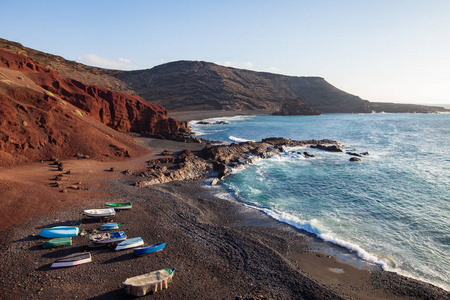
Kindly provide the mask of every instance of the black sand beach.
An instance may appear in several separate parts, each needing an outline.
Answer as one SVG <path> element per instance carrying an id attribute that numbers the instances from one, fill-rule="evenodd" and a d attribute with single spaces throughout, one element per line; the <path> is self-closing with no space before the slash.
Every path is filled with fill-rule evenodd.
<path id="1" fill-rule="evenodd" d="M 176 268 L 174 279 L 167 289 L 144 298 L 165 299 L 450 299 L 449 293 L 437 287 L 382 270 L 378 267 L 362 263 L 363 269 L 340 261 L 317 248 L 332 248 L 336 251 L 347 251 L 321 241 L 292 227 L 272 219 L 261 212 L 232 201 L 220 199 L 214 194 L 220 187 L 213 188 L 206 186 L 205 182 L 175 182 L 138 188 L 133 185 L 141 177 L 125 175 L 121 172 L 127 169 L 134 171 L 145 170 L 145 161 L 156 157 L 162 149 L 181 150 L 185 148 L 201 149 L 203 145 L 140 138 L 138 142 L 151 148 L 155 152 L 149 155 L 116 162 L 97 162 L 89 160 L 71 160 L 63 163 L 72 172 L 65 183 L 79 182 L 86 189 L 61 191 L 49 186 L 49 179 L 54 172 L 49 162 L 0 171 L 0 176 L 7 184 L 23 173 L 34 175 L 30 182 L 2 185 L 1 202 L 10 204 L 2 206 L 1 217 L 7 221 L 2 228 L 1 250 L 0 299 L 127 299 L 121 283 L 127 278 L 163 268 Z M 60 225 L 79 225 L 82 232 L 98 228 L 102 223 L 80 223 L 83 209 L 100 208 L 107 202 L 126 202 L 133 202 L 133 210 L 118 212 L 114 220 L 121 223 L 128 237 L 142 237 L 147 245 L 163 241 L 168 246 L 162 251 L 145 257 L 135 257 L 132 250 L 117 252 L 109 248 L 91 250 L 93 263 L 62 269 L 51 269 L 50 266 L 55 259 L 84 249 L 89 242 L 87 236 L 73 237 L 74 246 L 57 249 L 41 249 L 45 240 L 37 236 L 42 228 Z M 12 223 L 13 201 L 20 201 L 21 205 L 27 205 L 27 199 L 23 194 L 10 192 L 12 188 L 26 190 L 31 195 L 38 192 L 47 195 L 40 205 L 34 202 L 35 208 L 19 221 Z M 48 200 L 65 199 L 61 203 L 53 202 L 52 209 L 48 209 Z M 117 171 L 108 172 L 112 166 Z"/>

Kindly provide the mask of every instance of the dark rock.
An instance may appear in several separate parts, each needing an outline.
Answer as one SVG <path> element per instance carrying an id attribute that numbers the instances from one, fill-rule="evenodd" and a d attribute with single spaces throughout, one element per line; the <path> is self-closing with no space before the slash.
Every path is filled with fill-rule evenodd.
<path id="1" fill-rule="evenodd" d="M 343 152 L 342 148 L 340 146 L 336 145 L 328 145 L 330 146 L 318 144 L 316 145 L 312 145 L 309 147 L 326 151 L 335 152 Z"/>
<path id="2" fill-rule="evenodd" d="M 273 113 L 273 115 L 281 115 L 285 116 L 294 115 L 321 115 L 321 113 L 307 104 L 303 101 L 299 99 L 295 99 L 291 100 L 287 100 L 283 102 L 279 111 Z"/>
<path id="3" fill-rule="evenodd" d="M 354 162 L 358 162 L 362 161 L 360 158 L 356 157 L 351 157 L 349 160 L 349 161 Z"/>
<path id="4" fill-rule="evenodd" d="M 361 155 L 357 153 L 353 152 L 346 152 L 346 154 L 354 156 L 361 157 Z"/>
<path id="5" fill-rule="evenodd" d="M 308 152 L 304 152 L 302 153 L 305 157 L 310 158 L 316 157 L 313 155 L 308 153 Z"/>
<path id="6" fill-rule="evenodd" d="M 162 151 L 160 155 L 165 156 L 167 156 L 171 154 L 171 151 L 170 151 L 166 149 Z"/>

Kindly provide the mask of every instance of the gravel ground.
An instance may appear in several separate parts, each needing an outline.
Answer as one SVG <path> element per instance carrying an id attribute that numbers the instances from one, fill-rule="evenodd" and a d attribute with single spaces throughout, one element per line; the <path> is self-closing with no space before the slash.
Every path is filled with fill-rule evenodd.
<path id="1" fill-rule="evenodd" d="M 316 239 L 286 225 L 271 219 L 262 213 L 233 202 L 216 198 L 203 182 L 175 182 L 143 188 L 132 186 L 138 178 L 101 171 L 110 176 L 107 184 L 95 185 L 88 191 L 73 191 L 82 197 L 83 193 L 95 193 L 103 196 L 84 201 L 66 210 L 59 209 L 50 214 L 36 217 L 3 232 L 0 255 L 1 266 L 0 279 L 0 299 L 121 299 L 128 298 L 122 288 L 122 282 L 127 278 L 163 268 L 176 268 L 174 279 L 168 289 L 144 298 L 165 299 L 413 299 L 450 299 L 449 293 L 433 286 L 387 272 L 362 270 L 344 264 L 329 256 L 311 252 L 310 246 L 317 243 Z M 135 257 L 132 250 L 117 252 L 109 248 L 91 250 L 92 263 L 69 268 L 51 269 L 50 266 L 57 258 L 83 250 L 89 242 L 86 236 L 73 237 L 73 246 L 59 249 L 41 249 L 45 240 L 37 236 L 42 228 L 60 225 L 79 225 L 82 231 L 100 227 L 101 223 L 80 224 L 82 209 L 103 207 L 105 202 L 126 202 L 133 202 L 132 210 L 119 212 L 114 219 L 121 224 L 128 237 L 142 237 L 147 245 L 164 241 L 167 246 L 163 251 L 143 257 Z M 344 272 L 332 273 L 330 269 L 340 269 Z"/>

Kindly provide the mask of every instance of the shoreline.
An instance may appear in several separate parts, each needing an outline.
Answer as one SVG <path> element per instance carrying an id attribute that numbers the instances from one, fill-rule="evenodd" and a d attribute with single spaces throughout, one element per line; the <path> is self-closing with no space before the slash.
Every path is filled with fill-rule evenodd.
<path id="1" fill-rule="evenodd" d="M 178 298 L 207 299 L 214 298 L 233 299 L 240 297 L 271 299 L 301 299 L 305 298 L 326 299 L 352 298 L 361 299 L 410 299 L 427 297 L 437 299 L 448 296 L 448 292 L 432 285 L 375 268 L 356 268 L 314 248 L 326 242 L 270 217 L 263 212 L 239 203 L 218 198 L 203 182 L 173 182 L 142 188 L 133 187 L 136 177 L 118 173 L 126 168 L 134 171 L 145 169 L 145 161 L 150 158 L 158 157 L 157 150 L 176 147 L 185 148 L 188 144 L 152 139 L 138 140 L 155 151 L 153 156 L 140 157 L 120 162 L 70 161 L 65 163 L 82 182 L 86 177 L 93 181 L 87 191 L 69 191 L 67 200 L 72 205 L 68 207 L 55 207 L 54 212 L 38 215 L 22 224 L 9 228 L 4 236 L 0 258 L 4 261 L 2 274 L 0 278 L 0 293 L 6 297 L 39 299 L 60 297 L 67 291 L 80 298 L 105 299 L 122 299 L 125 295 L 120 286 L 126 278 L 155 270 L 159 268 L 175 267 L 177 272 L 168 290 L 152 295 L 159 299 Z M 135 258 L 129 250 L 120 254 L 110 250 L 94 250 L 92 263 L 68 269 L 51 270 L 49 266 L 55 259 L 81 249 L 88 242 L 85 237 L 75 237 L 73 247 L 48 250 L 40 248 L 44 240 L 36 237 L 42 227 L 61 225 L 77 221 L 83 209 L 102 207 L 104 203 L 114 201 L 133 201 L 133 210 L 117 213 L 117 219 L 129 237 L 141 236 L 146 243 L 166 242 L 168 248 L 160 253 L 142 258 Z M 20 282 L 20 286 L 11 293 L 10 282 Z M 92 228 L 100 224 L 83 224 L 81 228 Z M 55 197 L 62 195 L 56 190 L 48 190 Z M 115 166 L 117 172 L 107 172 L 108 166 Z M 53 170 L 43 170 L 45 180 Z M 197 144 L 189 144 L 192 149 L 203 147 Z M 47 166 L 38 165 L 42 170 Z M 333 250 L 340 246 L 332 245 Z"/>

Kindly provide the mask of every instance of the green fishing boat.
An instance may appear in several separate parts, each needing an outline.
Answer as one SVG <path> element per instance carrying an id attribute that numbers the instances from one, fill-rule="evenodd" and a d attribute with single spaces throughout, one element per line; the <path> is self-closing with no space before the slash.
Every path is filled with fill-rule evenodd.
<path id="1" fill-rule="evenodd" d="M 51 239 L 44 243 L 43 246 L 44 249 L 49 249 L 62 247 L 71 246 L 72 244 L 72 237 L 63 237 L 61 238 L 57 238 Z"/>
<path id="2" fill-rule="evenodd" d="M 106 203 L 105 206 L 110 208 L 114 208 L 116 210 L 120 210 L 131 209 L 132 207 L 132 203 L 130 202 L 121 202 L 119 203 Z"/>

